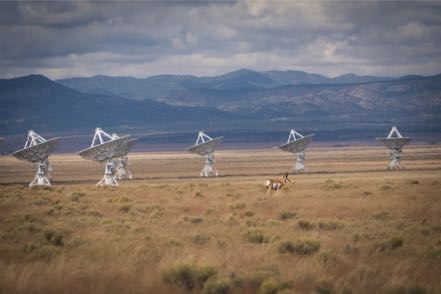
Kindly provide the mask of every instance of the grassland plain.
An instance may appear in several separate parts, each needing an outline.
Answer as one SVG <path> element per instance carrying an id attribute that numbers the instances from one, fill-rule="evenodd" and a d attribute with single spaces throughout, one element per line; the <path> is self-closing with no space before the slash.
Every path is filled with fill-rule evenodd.
<path id="1" fill-rule="evenodd" d="M 403 162 L 409 169 L 392 173 L 383 170 L 387 163 L 383 153 L 376 148 L 316 149 L 308 154 L 309 166 L 318 173 L 292 176 L 292 183 L 279 192 L 267 193 L 264 188 L 265 174 L 280 174 L 292 166 L 292 158 L 274 151 L 223 151 L 218 154 L 218 169 L 225 175 L 236 175 L 209 179 L 196 178 L 200 161 L 187 155 L 174 153 L 136 154 L 131 158 L 131 168 L 138 179 L 122 182 L 117 188 L 98 188 L 93 186 L 103 172 L 96 163 L 81 171 L 81 160 L 69 155 L 56 155 L 52 161 L 56 180 L 51 188 L 28 189 L 25 182 L 32 179 L 32 167 L 7 157 L 0 158 L 0 292 L 65 293 L 301 293 L 441 293 L 441 160 L 439 147 L 415 147 L 407 149 Z"/>

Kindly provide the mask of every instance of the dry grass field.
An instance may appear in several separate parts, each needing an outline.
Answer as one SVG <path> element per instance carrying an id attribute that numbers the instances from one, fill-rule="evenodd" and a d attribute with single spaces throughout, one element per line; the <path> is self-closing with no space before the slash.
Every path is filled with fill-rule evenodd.
<path id="1" fill-rule="evenodd" d="M 130 181 L 121 181 L 119 187 L 98 188 L 93 185 L 102 177 L 103 169 L 98 163 L 85 161 L 75 155 L 54 155 L 51 159 L 54 180 L 51 188 L 27 188 L 34 172 L 32 165 L 9 157 L 0 157 L 0 293 L 308 293 L 441 293 L 441 148 L 432 146 L 411 146 L 403 151 L 404 171 L 387 172 L 387 151 L 378 147 L 313 148 L 307 152 L 307 164 L 312 173 L 291 176 L 292 182 L 280 191 L 267 193 L 263 183 L 269 176 L 276 178 L 293 167 L 293 157 L 276 150 L 259 150 L 219 151 L 216 155 L 220 177 L 207 179 L 198 177 L 202 161 L 198 157 L 183 153 L 136 153 L 130 156 L 129 168 L 137 178 Z"/>

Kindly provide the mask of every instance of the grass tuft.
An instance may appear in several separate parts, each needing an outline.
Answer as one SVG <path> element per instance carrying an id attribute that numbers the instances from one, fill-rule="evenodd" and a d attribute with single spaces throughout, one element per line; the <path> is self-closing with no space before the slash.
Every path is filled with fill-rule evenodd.
<path id="1" fill-rule="evenodd" d="M 209 236 L 201 235 L 195 235 L 190 237 L 190 241 L 194 244 L 199 245 L 203 245 L 207 243 L 210 239 L 210 237 Z"/>
<path id="2" fill-rule="evenodd" d="M 212 267 L 201 267 L 193 265 L 179 264 L 163 272 L 162 279 L 165 283 L 181 288 L 188 290 L 192 290 L 197 288 L 201 290 L 206 281 L 217 273 L 216 269 Z"/>
<path id="3" fill-rule="evenodd" d="M 127 204 L 125 205 L 124 205 L 120 207 L 120 211 L 124 212 L 126 213 L 130 211 L 131 207 L 132 206 Z"/>
<path id="4" fill-rule="evenodd" d="M 262 231 L 258 230 L 248 230 L 243 236 L 245 239 L 251 243 L 259 244 L 263 243 L 267 243 L 269 240 L 263 233 Z"/>
<path id="5" fill-rule="evenodd" d="M 284 211 L 279 214 L 279 219 L 284 221 L 294 218 L 296 215 L 296 213 L 287 211 Z"/>
<path id="6" fill-rule="evenodd" d="M 306 241 L 296 241 L 298 242 L 285 241 L 279 244 L 278 251 L 278 252 L 282 254 L 289 253 L 304 256 L 312 255 L 318 252 L 320 248 L 320 242 L 316 241 L 308 240 Z"/>
<path id="7" fill-rule="evenodd" d="M 309 230 L 313 228 L 314 226 L 315 225 L 307 220 L 299 220 L 297 223 L 298 227 L 301 229 L 305 230 Z"/>
<path id="8" fill-rule="evenodd" d="M 55 246 L 63 246 L 64 244 L 64 238 L 63 233 L 62 233 L 58 231 L 49 230 L 44 232 L 44 236 L 46 240 L 50 243 Z"/>
<path id="9" fill-rule="evenodd" d="M 339 223 L 340 222 L 330 221 L 320 221 L 319 224 L 319 228 L 323 230 L 334 230 L 339 229 L 343 227 L 343 224 Z"/>
<path id="10" fill-rule="evenodd" d="M 324 280 L 322 280 L 315 283 L 315 289 L 316 293 L 321 294 L 330 294 L 334 293 L 333 285 L 329 282 Z"/>

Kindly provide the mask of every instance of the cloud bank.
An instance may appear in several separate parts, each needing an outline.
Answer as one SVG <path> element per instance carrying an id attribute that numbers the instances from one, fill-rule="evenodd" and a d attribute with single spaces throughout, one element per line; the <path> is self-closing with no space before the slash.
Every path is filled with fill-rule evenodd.
<path id="1" fill-rule="evenodd" d="M 202 75 L 215 75 L 242 68 L 258 70 L 301 70 L 333 76 L 351 72 L 362 75 L 398 76 L 408 74 L 422 74 L 427 75 L 441 73 L 441 2 L 405 1 L 285 1 L 270 0 L 228 1 L 200 1 L 84 2 L 0 2 L 0 77 L 4 78 L 35 73 L 41 73 L 54 79 L 77 76 L 92 76 L 97 74 L 144 77 L 164 73 Z"/>

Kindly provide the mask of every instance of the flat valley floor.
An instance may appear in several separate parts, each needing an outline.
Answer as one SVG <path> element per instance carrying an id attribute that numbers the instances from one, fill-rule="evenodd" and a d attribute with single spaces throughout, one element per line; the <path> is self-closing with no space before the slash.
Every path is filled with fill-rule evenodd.
<path id="1" fill-rule="evenodd" d="M 263 185 L 267 178 L 280 178 L 283 173 L 292 170 L 294 156 L 275 149 L 223 150 L 216 152 L 216 166 L 221 176 L 214 178 L 198 177 L 204 159 L 184 152 L 133 153 L 129 155 L 129 168 L 135 179 L 120 181 L 119 187 L 94 187 L 103 175 L 104 167 L 98 163 L 85 160 L 74 154 L 56 154 L 49 158 L 54 169 L 52 187 L 29 189 L 27 185 L 34 177 L 33 165 L 8 156 L 0 156 L 0 293 L 278 293 L 441 293 L 441 146 L 415 146 L 404 147 L 402 163 L 407 169 L 399 171 L 387 171 L 388 151 L 380 147 L 318 147 L 307 150 L 306 164 L 311 173 L 291 175 L 291 183 L 278 192 L 267 192 Z"/>

